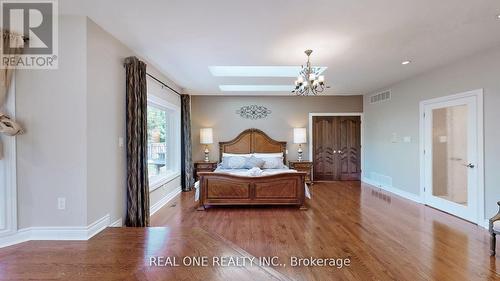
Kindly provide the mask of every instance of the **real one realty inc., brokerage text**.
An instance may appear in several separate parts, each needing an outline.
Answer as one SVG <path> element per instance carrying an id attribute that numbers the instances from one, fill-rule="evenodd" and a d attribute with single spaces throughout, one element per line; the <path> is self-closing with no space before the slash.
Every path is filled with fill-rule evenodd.
<path id="1" fill-rule="evenodd" d="M 148 266 L 155 267 L 223 267 L 235 267 L 258 266 L 287 267 L 287 266 L 296 267 L 328 267 L 340 269 L 351 265 L 351 259 L 348 257 L 301 257 L 290 256 L 285 262 L 276 256 L 264 257 L 225 256 L 186 256 L 182 257 L 172 256 L 152 256 L 147 259 Z"/>

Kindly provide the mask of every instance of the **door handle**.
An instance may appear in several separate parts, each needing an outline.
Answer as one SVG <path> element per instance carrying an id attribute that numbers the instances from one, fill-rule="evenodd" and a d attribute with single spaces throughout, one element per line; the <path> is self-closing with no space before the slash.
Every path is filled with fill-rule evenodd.
<path id="1" fill-rule="evenodd" d="M 473 168 L 475 168 L 475 165 L 471 163 L 470 163 L 466 165 L 463 166 L 465 166 L 472 169 Z"/>

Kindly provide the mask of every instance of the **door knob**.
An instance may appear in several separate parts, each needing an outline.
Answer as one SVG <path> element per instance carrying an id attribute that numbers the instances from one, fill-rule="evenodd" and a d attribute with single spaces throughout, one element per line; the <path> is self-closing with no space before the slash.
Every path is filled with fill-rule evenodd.
<path id="1" fill-rule="evenodd" d="M 471 163 L 468 164 L 464 166 L 467 166 L 465 167 L 471 168 L 471 169 L 475 167 L 475 165 Z"/>

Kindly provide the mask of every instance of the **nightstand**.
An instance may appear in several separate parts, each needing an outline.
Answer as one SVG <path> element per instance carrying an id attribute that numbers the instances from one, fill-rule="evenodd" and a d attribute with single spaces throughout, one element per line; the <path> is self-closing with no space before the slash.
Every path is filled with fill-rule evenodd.
<path id="1" fill-rule="evenodd" d="M 217 167 L 218 162 L 208 162 L 200 161 L 194 163 L 194 169 L 195 181 L 197 181 L 199 180 L 198 173 L 201 172 L 213 172 Z"/>
<path id="2" fill-rule="evenodd" d="M 292 169 L 296 170 L 300 172 L 307 172 L 307 174 L 305 180 L 307 184 L 313 184 L 312 177 L 313 162 L 309 161 L 289 161 L 289 168 Z"/>

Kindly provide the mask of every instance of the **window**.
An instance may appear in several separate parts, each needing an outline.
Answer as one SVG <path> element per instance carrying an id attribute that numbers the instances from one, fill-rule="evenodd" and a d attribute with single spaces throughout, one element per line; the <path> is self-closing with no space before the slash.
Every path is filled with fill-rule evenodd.
<path id="1" fill-rule="evenodd" d="M 156 189 L 180 174 L 180 112 L 179 107 L 169 103 L 165 100 L 158 97 L 158 93 L 152 93 L 148 90 L 147 123 L 147 157 L 149 182 L 150 190 Z"/>

